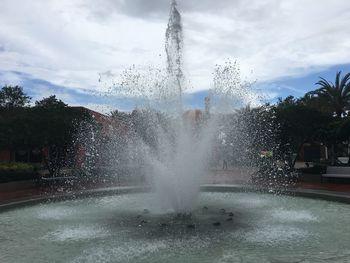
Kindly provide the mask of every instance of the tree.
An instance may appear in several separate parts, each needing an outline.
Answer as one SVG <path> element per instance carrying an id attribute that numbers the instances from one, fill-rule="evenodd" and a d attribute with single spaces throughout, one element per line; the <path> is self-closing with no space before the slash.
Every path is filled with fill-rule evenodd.
<path id="1" fill-rule="evenodd" d="M 305 142 L 311 142 L 316 140 L 318 135 L 320 131 L 328 125 L 332 118 L 327 114 L 316 109 L 308 106 L 303 103 L 302 100 L 295 100 L 288 96 L 285 101 L 280 100 L 275 108 L 277 121 L 280 125 L 279 132 L 280 142 L 281 146 L 291 146 L 291 151 L 294 152 L 299 153 L 302 147 Z M 295 157 L 294 162 L 297 161 Z"/>
<path id="2" fill-rule="evenodd" d="M 61 167 L 69 164 L 71 158 L 67 158 L 69 153 L 74 151 L 73 142 L 81 122 L 95 122 L 87 111 L 76 108 L 69 107 L 63 102 L 58 100 L 54 95 L 36 102 L 36 107 L 14 107 L 0 108 L 0 149 L 10 150 L 11 153 L 21 150 L 25 150 L 29 152 L 32 149 L 36 149 L 49 150 L 45 160 L 46 168 L 50 171 L 51 176 L 55 176 L 59 175 Z"/>
<path id="3" fill-rule="evenodd" d="M 46 167 L 49 171 L 51 176 L 56 176 L 60 174 L 60 170 L 67 163 L 67 154 L 71 147 L 78 128 L 81 121 L 91 121 L 91 117 L 87 112 L 77 109 L 69 107 L 65 103 L 58 99 L 53 95 L 36 102 L 35 107 L 31 108 L 32 116 L 32 128 L 33 134 L 32 138 L 33 142 L 37 147 L 41 148 L 48 147 L 48 155 L 45 161 Z"/>
<path id="4" fill-rule="evenodd" d="M 15 159 L 13 153 L 18 150 L 28 149 L 33 146 L 32 140 L 33 136 L 32 127 L 33 127 L 32 123 L 33 117 L 30 112 L 31 108 L 27 107 L 5 108 L 0 108 L 0 149 L 5 150 L 9 150 L 11 153 L 11 160 Z"/>
<path id="5" fill-rule="evenodd" d="M 57 99 L 55 95 L 53 95 L 46 98 L 41 99 L 43 100 L 37 101 L 35 102 L 35 106 L 38 107 L 49 109 L 54 109 L 67 107 L 68 105 L 66 104 L 62 101 Z"/>
<path id="6" fill-rule="evenodd" d="M 335 83 L 334 84 L 321 77 L 319 81 L 315 84 L 321 87 L 320 88 L 308 94 L 315 95 L 320 99 L 324 101 L 326 105 L 325 106 L 329 108 L 333 114 L 334 112 L 339 119 L 346 113 L 346 111 L 350 109 L 350 73 L 347 73 L 341 80 L 341 70 L 336 75 Z"/>
<path id="7" fill-rule="evenodd" d="M 17 108 L 27 106 L 30 102 L 31 98 L 28 96 L 23 92 L 23 88 L 19 86 L 11 87 L 13 86 L 5 86 L 1 89 L 0 94 L 0 108 Z"/>
<path id="8" fill-rule="evenodd" d="M 329 153 L 330 155 L 331 165 L 335 165 L 337 161 L 336 160 L 338 156 L 343 156 L 348 155 L 349 142 L 350 136 L 350 118 L 348 117 L 346 118 L 336 119 L 332 119 L 327 125 L 318 131 L 317 135 L 330 149 Z"/>
<path id="9" fill-rule="evenodd" d="M 110 115 L 110 117 L 114 120 L 119 121 L 125 124 L 128 124 L 131 120 L 131 114 L 124 112 L 119 111 L 117 110 L 113 110 L 115 111 L 111 111 L 109 115 Z"/>

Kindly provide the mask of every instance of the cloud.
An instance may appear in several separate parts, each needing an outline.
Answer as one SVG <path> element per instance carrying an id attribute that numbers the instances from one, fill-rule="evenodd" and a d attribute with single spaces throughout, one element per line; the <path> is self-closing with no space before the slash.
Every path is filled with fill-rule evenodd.
<path id="1" fill-rule="evenodd" d="M 106 91 L 109 87 L 98 81 L 102 77 L 118 76 L 126 68 L 134 64 L 164 66 L 164 38 L 170 0 L 103 0 L 99 1 L 87 0 L 47 0 L 2 0 L 0 6 L 0 72 L 23 72 L 35 79 L 46 80 L 54 85 L 68 87 L 74 92 L 95 91 Z M 178 0 L 178 5 L 183 15 L 185 42 L 185 71 L 190 82 L 191 91 L 207 90 L 211 85 L 214 65 L 229 58 L 238 59 L 243 76 L 265 83 L 287 77 L 298 77 L 336 65 L 349 63 L 350 51 L 350 36 L 347 31 L 350 20 L 350 2 L 345 0 L 321 0 L 316 3 L 312 0 L 252 0 L 248 2 L 241 0 L 198 1 L 192 0 Z M 16 80 L 21 83 L 20 75 Z"/>
<path id="2" fill-rule="evenodd" d="M 144 19 L 162 19 L 166 18 L 169 12 L 170 0 L 151 0 L 147 1 L 141 0 L 106 0 L 98 2 L 92 0 L 88 0 L 88 4 L 84 5 L 91 13 L 94 16 L 99 19 L 103 19 L 108 18 L 116 13 L 134 17 Z M 192 1 L 184 0 L 177 0 L 178 6 L 181 12 L 190 13 L 219 13 L 226 12 L 233 9 L 233 8 L 246 6 L 243 0 L 221 0 L 215 2 L 211 0 Z"/>
<path id="3" fill-rule="evenodd" d="M 131 111 L 141 102 L 134 98 L 120 96 L 111 92 L 97 92 L 89 90 L 79 89 L 74 89 L 70 87 L 56 85 L 48 81 L 34 78 L 28 74 L 20 72 L 8 72 L 0 71 L 0 87 L 7 85 L 19 85 L 23 87 L 25 93 L 31 97 L 31 103 L 34 104 L 35 102 L 53 95 L 67 104 L 71 106 L 82 106 L 104 113 L 108 113 L 116 109 L 123 111 Z"/>

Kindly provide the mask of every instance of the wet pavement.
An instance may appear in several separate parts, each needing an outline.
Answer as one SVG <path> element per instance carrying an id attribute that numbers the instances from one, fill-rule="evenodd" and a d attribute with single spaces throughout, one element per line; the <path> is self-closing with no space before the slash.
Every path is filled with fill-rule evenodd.
<path id="1" fill-rule="evenodd" d="M 4 204 L 17 201 L 46 197 L 58 194 L 71 193 L 77 191 L 110 187 L 111 185 L 100 185 L 81 185 L 77 188 L 73 189 L 65 189 L 61 187 L 53 188 L 48 188 L 34 186 L 34 187 L 28 189 L 8 191 L 0 191 L 0 204 Z M 224 170 L 217 169 L 212 171 L 204 183 L 207 184 L 221 184 L 234 185 L 247 185 L 249 182 L 249 174 L 242 172 L 242 168 L 241 170 L 234 169 Z M 291 188 L 319 190 L 328 191 L 332 191 L 347 194 L 350 196 L 350 184 L 328 183 L 310 183 L 300 182 L 295 185 Z M 120 185 L 112 185 L 113 187 L 118 186 L 127 186 L 122 184 Z"/>

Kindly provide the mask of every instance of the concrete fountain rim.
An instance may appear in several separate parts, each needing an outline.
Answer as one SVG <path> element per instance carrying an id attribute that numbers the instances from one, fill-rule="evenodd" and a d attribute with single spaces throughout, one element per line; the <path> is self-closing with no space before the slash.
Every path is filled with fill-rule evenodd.
<path id="1" fill-rule="evenodd" d="M 10 210 L 26 206 L 30 206 L 44 203 L 86 198 L 126 194 L 132 194 L 149 192 L 152 190 L 150 186 L 125 186 L 123 187 L 116 187 L 92 189 L 88 190 L 83 190 L 67 193 L 57 193 L 52 195 L 36 197 L 31 197 L 17 201 L 9 201 L 8 203 L 0 204 L 0 213 Z M 350 204 L 350 193 L 336 192 L 323 190 L 294 188 L 294 189 L 285 190 L 278 194 L 287 196 L 300 197 L 323 200 L 341 203 Z M 248 185 L 216 184 L 205 184 L 201 186 L 201 192 L 238 192 L 249 193 L 272 194 L 276 193 L 270 193 L 263 189 Z"/>

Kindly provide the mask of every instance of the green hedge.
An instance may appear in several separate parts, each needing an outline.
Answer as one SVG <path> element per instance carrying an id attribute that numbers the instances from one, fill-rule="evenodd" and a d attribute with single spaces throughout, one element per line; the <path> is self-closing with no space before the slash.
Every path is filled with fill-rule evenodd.
<path id="1" fill-rule="evenodd" d="M 25 163 L 13 162 L 0 162 L 0 171 L 33 171 L 35 168 L 36 167 L 32 164 Z"/>
<path id="2" fill-rule="evenodd" d="M 37 172 L 40 167 L 37 165 L 24 163 L 8 162 L 0 162 L 0 183 L 12 182 L 13 181 L 32 180 L 38 178 L 37 173 Z"/>

